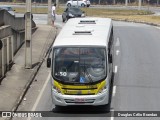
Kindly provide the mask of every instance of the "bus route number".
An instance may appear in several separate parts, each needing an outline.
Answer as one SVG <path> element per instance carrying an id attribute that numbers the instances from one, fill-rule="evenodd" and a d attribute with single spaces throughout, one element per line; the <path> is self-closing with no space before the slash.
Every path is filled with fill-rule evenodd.
<path id="1" fill-rule="evenodd" d="M 60 76 L 67 76 L 67 73 L 65 72 L 59 72 L 60 74 Z"/>

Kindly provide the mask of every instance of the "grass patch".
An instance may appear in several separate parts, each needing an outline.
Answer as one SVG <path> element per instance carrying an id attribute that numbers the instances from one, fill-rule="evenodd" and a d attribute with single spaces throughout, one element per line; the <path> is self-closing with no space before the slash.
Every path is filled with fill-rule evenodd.
<path id="1" fill-rule="evenodd" d="M 92 16 L 97 15 L 103 15 L 101 16 L 106 15 L 117 15 L 115 16 L 119 15 L 123 15 L 125 16 L 132 15 L 146 15 L 153 14 L 153 13 L 149 11 L 148 13 L 148 11 L 140 10 L 141 11 L 137 10 L 129 10 L 115 9 L 101 9 L 87 8 L 85 8 L 81 9 L 85 11 L 87 15 L 91 16 L 94 15 Z"/>
<path id="2" fill-rule="evenodd" d="M 106 9 L 90 8 L 82 8 L 83 12 L 84 10 L 88 16 L 100 15 L 104 16 L 102 15 L 148 15 L 153 13 L 151 12 L 150 12 L 142 10 L 138 11 L 140 10 L 129 10 L 113 9 Z M 48 12 L 48 8 L 40 8 L 32 7 L 32 12 L 34 13 L 41 14 L 39 13 L 46 14 Z M 15 12 L 21 13 L 25 13 L 25 8 L 13 8 L 17 11 Z M 65 8 L 60 7 L 56 10 L 57 14 L 62 14 Z"/>
<path id="3" fill-rule="evenodd" d="M 115 20 L 133 21 L 136 22 L 145 22 L 149 23 L 160 24 L 160 16 L 155 16 L 151 14 L 154 14 L 150 11 L 138 10 L 130 10 L 114 9 L 106 9 L 90 8 L 82 8 L 83 12 L 84 10 L 87 16 L 102 17 L 106 17 L 111 18 Z M 48 8 L 38 8 L 32 7 L 32 13 L 41 14 L 39 13 L 46 14 L 48 13 Z M 25 8 L 15 8 L 16 12 L 21 13 L 25 13 Z M 65 8 L 59 7 L 56 11 L 57 14 L 62 14 Z"/>
<path id="4" fill-rule="evenodd" d="M 48 10 L 48 8 L 38 8 L 32 7 L 32 13 L 41 14 L 47 14 Z M 25 8 L 14 8 L 15 12 L 18 13 L 25 13 Z"/>
<path id="5" fill-rule="evenodd" d="M 116 20 L 130 21 L 137 22 L 151 23 L 158 24 L 160 25 L 160 16 L 144 16 L 140 15 L 128 16 L 119 16 L 121 15 L 117 16 L 112 15 L 108 16 L 104 16 L 104 17 L 108 17 L 113 19 Z M 97 17 L 99 17 L 98 15 Z"/>

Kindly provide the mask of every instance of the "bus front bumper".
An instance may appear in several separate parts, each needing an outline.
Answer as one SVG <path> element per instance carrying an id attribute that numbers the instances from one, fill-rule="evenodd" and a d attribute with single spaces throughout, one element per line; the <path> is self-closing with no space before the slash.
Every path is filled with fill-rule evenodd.
<path id="1" fill-rule="evenodd" d="M 77 105 L 90 105 L 92 106 L 105 105 L 109 103 L 109 90 L 107 90 L 102 93 L 96 94 L 98 95 L 63 95 L 59 93 L 52 91 L 52 101 L 54 105 L 64 106 Z"/>

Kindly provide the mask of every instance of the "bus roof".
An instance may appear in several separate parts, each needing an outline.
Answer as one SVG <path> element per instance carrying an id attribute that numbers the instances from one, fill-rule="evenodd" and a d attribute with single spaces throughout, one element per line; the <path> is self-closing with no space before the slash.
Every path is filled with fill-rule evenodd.
<path id="1" fill-rule="evenodd" d="M 112 29 L 112 23 L 111 19 L 107 18 L 92 18 L 86 17 L 88 18 L 73 18 L 68 21 L 59 34 L 56 39 L 54 43 L 53 47 L 64 46 L 106 46 L 109 38 L 111 27 Z"/>

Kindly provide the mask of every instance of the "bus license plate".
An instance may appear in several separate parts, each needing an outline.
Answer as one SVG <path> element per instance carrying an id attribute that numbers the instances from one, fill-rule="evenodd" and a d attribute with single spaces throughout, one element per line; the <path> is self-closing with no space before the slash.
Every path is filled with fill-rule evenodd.
<path id="1" fill-rule="evenodd" d="M 75 98 L 75 102 L 80 103 L 81 103 L 85 102 L 84 98 Z"/>

